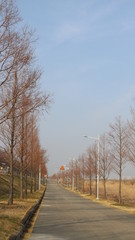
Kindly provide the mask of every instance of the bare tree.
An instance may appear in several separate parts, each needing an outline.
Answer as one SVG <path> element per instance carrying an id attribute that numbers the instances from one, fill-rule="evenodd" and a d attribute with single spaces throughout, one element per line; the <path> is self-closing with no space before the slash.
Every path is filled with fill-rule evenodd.
<path id="1" fill-rule="evenodd" d="M 10 188 L 9 199 L 8 203 L 11 204 L 13 204 L 13 168 L 14 152 L 14 148 L 16 144 L 16 142 L 17 136 L 15 131 L 17 124 L 16 116 L 16 112 L 17 94 L 17 84 L 18 86 L 17 74 L 15 73 L 14 79 L 14 83 L 9 86 L 9 88 L 7 88 L 7 93 L 6 97 L 11 96 L 12 97 L 12 101 L 11 102 L 12 107 L 12 111 L 10 115 L 10 119 L 7 120 L 6 123 L 1 126 L 1 136 L 4 144 L 7 145 L 8 145 L 9 150 L 10 162 Z"/>
<path id="2" fill-rule="evenodd" d="M 38 72 L 34 71 L 34 73 L 30 74 L 29 73 L 24 75 L 23 76 L 22 86 L 25 91 L 23 92 L 21 96 L 19 116 L 20 122 L 21 124 L 20 129 L 20 134 L 21 138 L 20 143 L 20 150 L 21 148 L 20 155 L 20 188 L 21 186 L 20 193 L 20 198 L 23 198 L 23 164 L 25 155 L 24 148 L 25 150 L 24 145 L 25 145 L 24 141 L 25 135 L 24 137 L 25 129 L 25 120 L 27 119 L 27 115 L 32 112 L 37 111 L 39 115 L 39 110 L 42 109 L 47 109 L 50 99 L 50 97 L 51 96 L 40 93 L 39 88 L 37 88 L 38 83 L 40 79 L 41 74 Z M 26 86 L 27 84 L 27 88 Z M 25 89 L 24 87 L 25 85 Z"/>
<path id="3" fill-rule="evenodd" d="M 80 193 L 81 183 L 81 168 L 79 159 L 76 159 L 75 165 L 76 179 L 76 190 L 79 190 Z"/>
<path id="4" fill-rule="evenodd" d="M 105 134 L 100 138 L 100 175 L 103 179 L 104 187 L 104 196 L 105 200 L 107 198 L 106 189 L 106 181 L 108 178 L 111 170 L 112 160 L 110 154 L 108 143 L 108 140 Z"/>
<path id="5" fill-rule="evenodd" d="M 15 52 L 14 53 L 15 48 L 14 47 L 16 35 L 15 32 L 15 28 L 20 21 L 21 20 L 19 14 L 18 9 L 14 3 L 14 1 L 12 0 L 1 0 L 0 3 L 0 87 L 4 85 L 8 80 L 10 74 L 13 69 L 14 65 L 14 56 L 13 56 Z"/>
<path id="6" fill-rule="evenodd" d="M 10 187 L 9 204 L 13 204 L 13 163 L 14 149 L 16 142 L 15 133 L 18 126 L 17 122 L 21 116 L 22 129 L 21 133 L 22 137 L 21 140 L 23 143 L 24 137 L 24 117 L 26 113 L 31 112 L 41 107 L 46 108 L 47 104 L 47 101 L 49 97 L 48 95 L 44 95 L 39 91 L 38 84 L 41 74 L 40 72 L 34 70 L 34 71 L 28 70 L 31 58 L 29 55 L 30 53 L 27 46 L 26 49 L 23 47 L 18 50 L 17 54 L 19 54 L 19 58 L 15 59 L 19 61 L 16 63 L 16 67 L 10 76 L 9 81 L 7 86 L 3 89 L 1 97 L 1 102 L 5 103 L 7 100 L 7 103 L 3 109 L 2 108 L 4 119 L 8 111 L 8 116 L 4 125 L 8 125 L 8 133 L 10 131 L 10 176 L 11 178 L 10 183 Z M 20 174 L 21 178 L 21 190 L 22 188 L 22 182 L 23 160 L 23 153 L 24 149 L 22 142 L 21 155 L 21 170 Z M 27 41 L 26 42 L 24 37 L 22 44 L 27 45 Z M 21 51 L 23 51 L 22 57 L 21 55 Z M 24 51 L 26 50 L 26 56 Z M 22 199 L 22 192 L 21 197 Z"/>
<path id="7" fill-rule="evenodd" d="M 92 146 L 92 151 L 93 165 L 93 174 L 95 177 L 95 195 L 97 198 L 97 167 L 98 158 L 98 154 L 97 150 L 98 152 L 97 145 L 95 142 Z"/>
<path id="8" fill-rule="evenodd" d="M 15 5 L 13 0 L 1 0 L 0 5 L 0 94 L 4 96 L 6 90 L 7 91 L 8 84 L 13 84 L 13 75 L 17 74 L 18 75 L 22 71 L 23 67 L 31 63 L 34 58 L 33 50 L 31 47 L 31 43 L 34 42 L 33 33 L 30 29 L 26 26 L 17 31 L 15 29 L 19 29 L 18 24 L 20 20 L 20 18 L 17 6 Z M 0 99 L 0 124 L 7 120 L 10 116 L 12 109 L 13 106 L 10 104 L 16 101 L 13 101 L 14 96 L 13 95 L 9 97 L 4 99 L 5 98 Z"/>
<path id="9" fill-rule="evenodd" d="M 86 173 L 89 177 L 90 184 L 89 187 L 90 185 L 89 189 L 90 197 L 92 194 L 92 182 L 93 168 L 93 163 L 94 165 L 93 161 L 92 152 L 92 147 L 89 147 L 87 151 L 88 155 L 88 156 L 86 160 Z"/>
<path id="10" fill-rule="evenodd" d="M 6 96 L 8 86 L 14 84 L 15 75 L 18 76 L 24 71 L 24 67 L 28 66 L 31 62 L 33 58 L 33 54 L 31 49 L 30 46 L 30 39 L 32 38 L 32 34 L 29 33 L 27 29 L 26 32 L 23 28 L 22 32 L 23 31 L 22 33 L 17 33 L 15 34 L 14 47 L 13 57 L 14 59 L 14 64 L 12 68 L 12 72 L 10 69 L 10 74 L 8 75 L 8 79 L 2 85 L 0 89 L 2 97 L 1 99 L 0 108 L 0 123 L 2 123 L 7 120 L 10 116 L 13 107 L 15 107 L 10 102 L 15 103 L 14 98 L 17 97 L 13 95 L 7 98 L 4 98 L 5 94 Z M 18 95 L 18 99 L 20 94 L 21 95 L 24 88 L 21 88 L 20 82 L 18 78 L 19 90 Z M 27 85 L 24 87 L 28 88 Z M 29 82 L 26 83 L 29 84 Z"/>
<path id="11" fill-rule="evenodd" d="M 80 162 L 78 157 L 77 161 L 77 165 L 78 179 L 78 189 L 80 193 L 81 190 L 81 167 Z"/>
<path id="12" fill-rule="evenodd" d="M 79 173 L 78 170 L 78 162 L 76 158 L 73 162 L 72 160 L 72 164 L 74 176 L 74 183 L 76 191 L 78 188 L 78 176 L 79 178 L 78 173 Z"/>
<path id="13" fill-rule="evenodd" d="M 47 154 L 47 150 L 40 147 L 40 155 L 38 157 L 39 161 L 38 170 L 38 175 L 40 173 L 39 170 L 39 165 L 41 169 L 41 178 L 43 182 L 43 178 L 44 180 L 47 175 L 48 175 L 47 164 L 49 160 Z M 39 179 L 39 176 L 38 177 Z"/>
<path id="14" fill-rule="evenodd" d="M 114 124 L 112 124 L 110 125 L 109 140 L 110 144 L 111 156 L 113 160 L 113 164 L 112 167 L 116 174 L 118 175 L 119 179 L 119 203 L 120 205 L 122 200 L 121 193 L 121 188 L 122 176 L 122 172 L 126 162 L 126 151 L 127 137 L 127 133 L 125 124 L 122 122 L 121 117 L 117 117 L 115 120 Z"/>
<path id="15" fill-rule="evenodd" d="M 84 194 L 84 190 L 85 178 L 85 161 L 86 159 L 84 154 L 83 154 L 79 157 L 80 167 L 81 172 L 82 184 L 82 191 Z"/>
<path id="16" fill-rule="evenodd" d="M 135 110 L 133 109 L 131 109 L 131 113 L 132 117 L 131 121 L 128 121 L 128 134 L 127 149 L 127 158 L 130 163 L 135 164 Z"/>
<path id="17" fill-rule="evenodd" d="M 15 159 L 15 155 L 17 154 L 17 148 L 19 149 L 20 165 L 20 184 L 21 188 L 20 195 L 21 199 L 23 196 L 23 166 L 24 158 L 26 161 L 28 155 L 25 151 L 25 141 L 27 138 L 27 136 L 25 137 L 26 130 L 25 130 L 27 118 L 28 113 L 32 113 L 35 111 L 39 111 L 39 109 L 46 110 L 50 100 L 50 96 L 42 93 L 39 86 L 39 82 L 41 75 L 41 71 L 37 69 L 37 68 L 33 70 L 32 65 L 35 58 L 33 51 L 32 44 L 35 40 L 33 37 L 33 32 L 26 26 L 19 29 L 18 23 L 21 21 L 19 14 L 18 9 L 13 0 L 1 0 L 0 3 L 0 116 L 1 134 L 1 138 L 5 145 L 7 146 L 10 160 L 10 190 L 8 203 L 13 205 L 13 167 Z M 34 152 L 31 152 L 31 163 L 34 156 Z M 32 169 L 32 162 L 31 167 Z"/>
<path id="18" fill-rule="evenodd" d="M 23 145 L 24 162 L 24 166 L 25 182 L 25 196 L 27 196 L 27 179 L 30 167 L 30 156 L 29 152 L 30 152 L 29 146 L 30 132 L 30 128 L 31 124 L 29 116 L 29 114 L 27 114 L 25 118 L 24 134 L 24 139 L 22 143 Z"/>

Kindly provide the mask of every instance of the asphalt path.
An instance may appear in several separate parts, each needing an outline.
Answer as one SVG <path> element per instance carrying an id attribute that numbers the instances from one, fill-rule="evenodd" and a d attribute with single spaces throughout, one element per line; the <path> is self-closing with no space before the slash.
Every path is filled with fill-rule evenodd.
<path id="1" fill-rule="evenodd" d="M 129 214 L 125 212 L 112 208 L 110 208 L 83 198 L 76 194 L 66 190 L 59 185 L 53 180 L 49 180 L 45 197 L 43 201 L 36 221 L 31 235 L 30 240 L 88 240 L 86 239 L 95 240 L 99 240 L 103 239 L 110 240 L 135 240 L 135 215 Z"/>

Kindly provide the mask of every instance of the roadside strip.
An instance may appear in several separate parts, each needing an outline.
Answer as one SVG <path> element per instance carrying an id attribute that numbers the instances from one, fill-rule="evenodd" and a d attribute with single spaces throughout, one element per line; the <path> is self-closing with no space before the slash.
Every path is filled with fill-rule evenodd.
<path id="1" fill-rule="evenodd" d="M 38 209 L 41 204 L 42 201 L 44 197 L 46 189 L 45 187 L 45 190 L 44 190 L 42 195 L 36 204 L 33 205 L 27 212 L 21 222 L 21 226 L 19 231 L 11 235 L 8 239 L 9 240 L 18 240 L 22 239 L 22 238 L 24 231 L 27 227 L 27 226 Z"/>

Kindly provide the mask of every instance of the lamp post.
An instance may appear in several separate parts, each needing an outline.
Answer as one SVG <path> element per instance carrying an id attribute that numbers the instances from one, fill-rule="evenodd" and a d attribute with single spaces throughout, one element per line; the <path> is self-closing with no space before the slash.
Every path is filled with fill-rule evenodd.
<path id="1" fill-rule="evenodd" d="M 97 200 L 99 200 L 99 161 L 100 147 L 100 137 L 98 136 L 97 138 L 88 136 L 84 136 L 84 137 L 90 139 L 98 141 L 97 142 L 98 155 L 97 164 Z"/>

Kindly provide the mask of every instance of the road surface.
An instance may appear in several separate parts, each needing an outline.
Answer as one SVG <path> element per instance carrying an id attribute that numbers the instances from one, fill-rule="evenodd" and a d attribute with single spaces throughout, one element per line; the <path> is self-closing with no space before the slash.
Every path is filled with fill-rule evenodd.
<path id="1" fill-rule="evenodd" d="M 135 215 L 132 215 L 113 208 L 109 208 L 107 207 L 83 198 L 76 194 L 68 191 L 64 189 L 52 180 L 49 180 L 47 189 L 46 194 L 44 199 L 31 235 L 30 240 L 90 240 L 106 240 L 135 240 Z"/>

